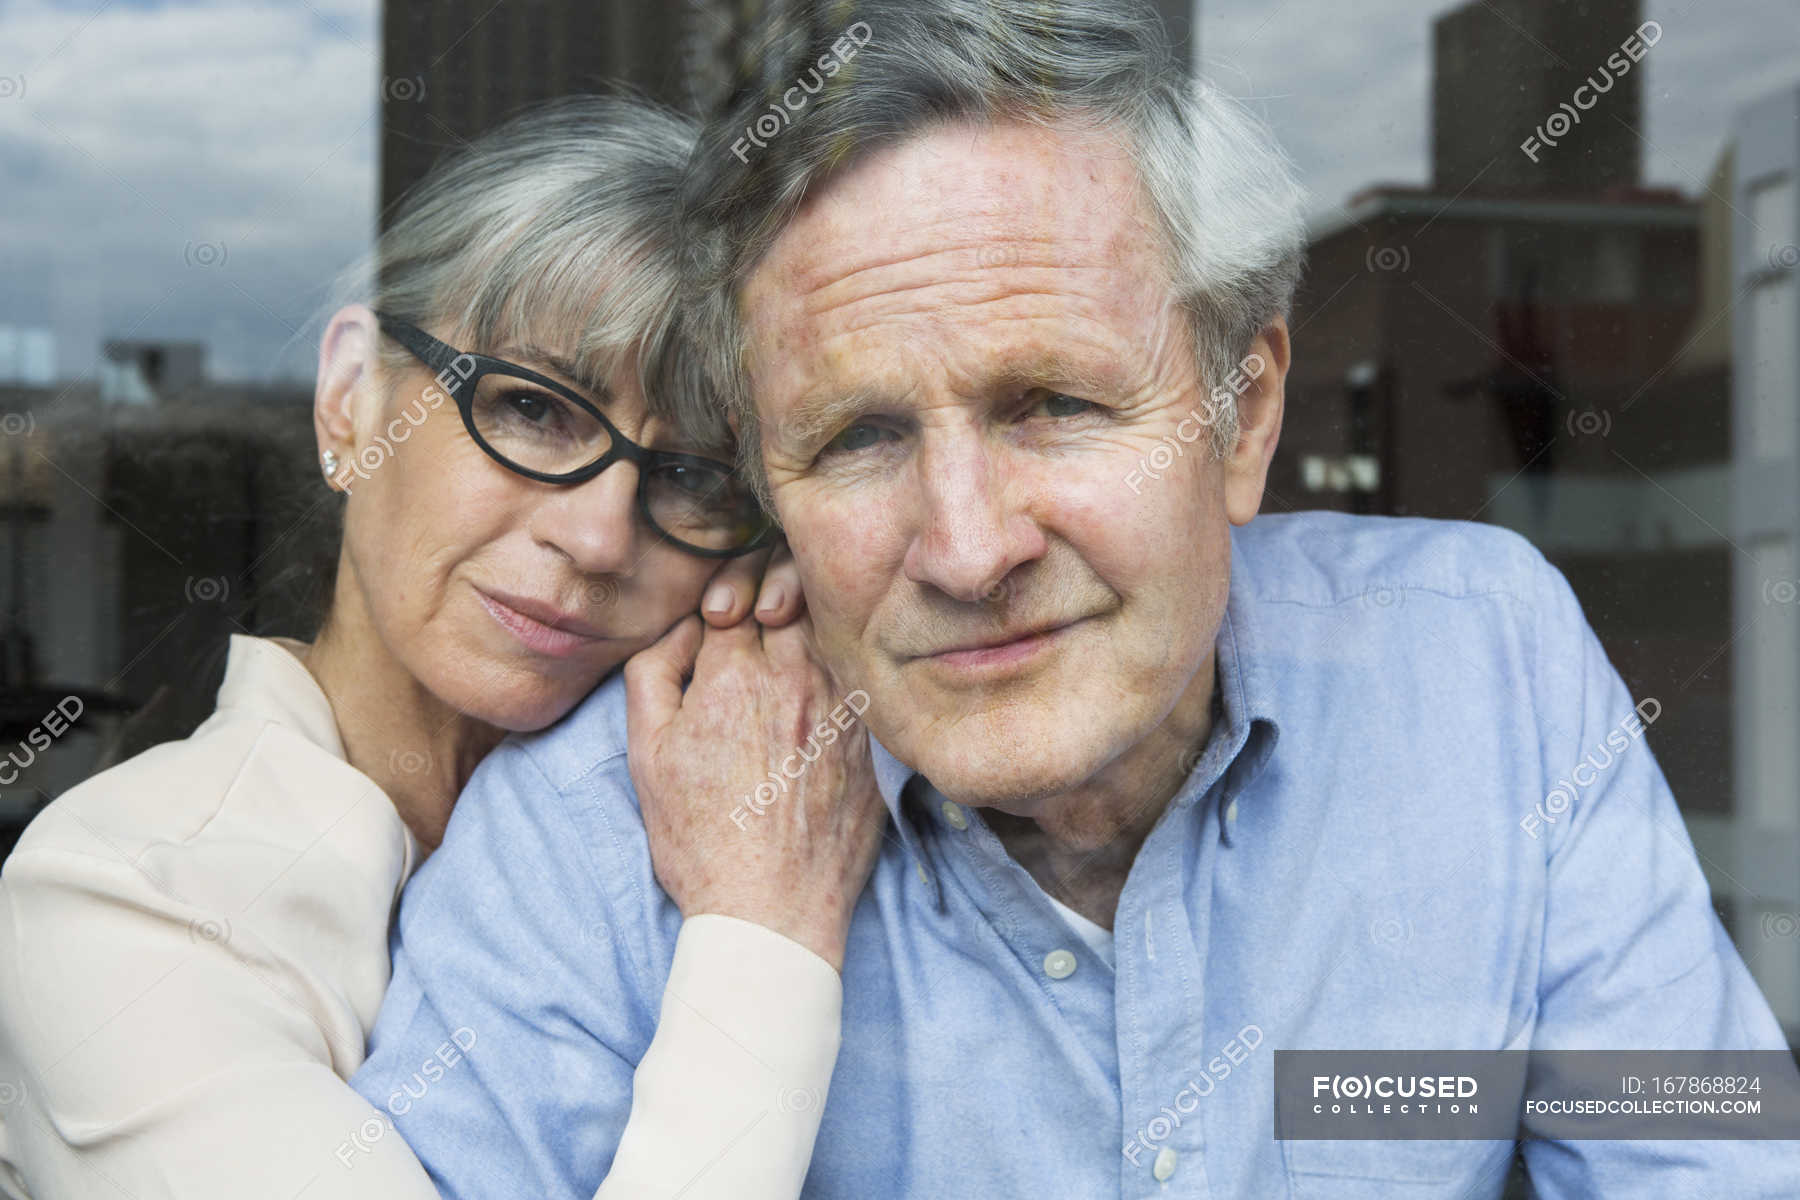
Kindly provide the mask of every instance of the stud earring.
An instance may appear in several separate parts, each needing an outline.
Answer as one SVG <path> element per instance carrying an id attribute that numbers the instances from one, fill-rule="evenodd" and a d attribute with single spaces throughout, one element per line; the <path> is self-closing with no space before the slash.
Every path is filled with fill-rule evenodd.
<path id="1" fill-rule="evenodd" d="M 321 462 L 323 473 L 328 479 L 334 479 L 339 465 L 337 457 L 333 451 L 327 450 L 321 454 Z"/>

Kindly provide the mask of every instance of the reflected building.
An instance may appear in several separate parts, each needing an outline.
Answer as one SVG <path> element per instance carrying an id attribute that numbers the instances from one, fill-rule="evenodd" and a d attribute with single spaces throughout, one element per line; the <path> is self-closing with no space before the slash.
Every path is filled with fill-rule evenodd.
<path id="1" fill-rule="evenodd" d="M 1733 122 L 1729 153 L 1707 203 L 1710 226 L 1726 232 L 1711 268 L 1732 315 L 1725 338 L 1715 326 L 1702 332 L 1713 354 L 1729 345 L 1733 423 L 1729 530 L 1733 548 L 1732 662 L 1734 707 L 1733 770 L 1739 782 L 1736 836 L 1720 848 L 1746 893 L 1739 939 L 1767 996 L 1790 1026 L 1800 1025 L 1800 560 L 1800 473 L 1795 460 L 1800 441 L 1800 87 L 1786 88 L 1745 107 Z"/>
<path id="2" fill-rule="evenodd" d="M 97 380 L 55 381 L 14 376 L 0 385 L 0 857 L 38 808 L 100 767 L 194 728 L 212 707 L 229 633 L 249 631 L 305 633 L 317 513 L 308 510 L 328 497 L 312 470 L 311 386 L 221 383 L 204 376 L 204 349 L 195 343 L 107 343 Z M 43 721 L 60 707 L 74 727 Z M 46 748 L 30 741 L 45 729 L 54 737 Z"/>
<path id="3" fill-rule="evenodd" d="M 597 89 L 614 80 L 666 103 L 688 107 L 701 76 L 684 69 L 683 52 L 696 44 L 687 32 L 711 6 L 701 3 L 599 3 L 586 5 L 557 0 L 388 0 L 383 9 L 381 108 L 381 213 L 389 213 L 403 192 L 426 173 L 441 154 L 457 148 L 527 106 L 554 97 Z"/>
<path id="4" fill-rule="evenodd" d="M 621 0 L 582 5 L 560 0 L 387 0 L 383 12 L 382 116 L 380 197 L 383 216 L 438 158 L 528 106 L 555 97 L 623 84 L 642 94 L 697 115 L 723 100 L 738 79 L 760 75 L 759 65 L 751 61 L 753 25 L 772 20 L 836 29 L 878 12 L 880 6 L 845 0 L 681 0 L 663 5 Z M 1191 55 L 1196 0 L 1154 0 L 1173 41 L 1183 55 Z"/>
<path id="5" fill-rule="evenodd" d="M 1644 24 L 1639 0 L 1482 0 L 1449 10 L 1434 21 L 1431 108 L 1432 193 L 1449 196 L 1467 188 L 1491 194 L 1596 195 L 1615 187 L 1635 187 L 1641 175 L 1642 142 L 1619 128 L 1642 129 L 1641 72 L 1623 45 Z M 1566 102 L 1580 119 L 1550 144 L 1524 153 L 1520 144 Z M 1578 104 L 1571 99 L 1584 83 L 1589 89 Z M 1643 37 L 1660 38 L 1654 26 Z"/>
<path id="6" fill-rule="evenodd" d="M 103 344 L 100 366 L 100 391 L 102 402 L 112 404 L 152 405 L 163 395 L 180 395 L 196 389 L 205 379 L 205 346 L 189 341 L 176 342 L 113 340 Z"/>
<path id="7" fill-rule="evenodd" d="M 1439 17 L 1434 32 L 1431 186 L 1371 186 L 1310 230 L 1308 275 L 1296 303 L 1288 415 L 1270 478 L 1270 506 L 1488 521 L 1518 530 L 1562 570 L 1634 698 L 1656 697 L 1664 709 L 1650 738 L 1706 868 L 1721 913 L 1790 1035 L 1800 1038 L 1800 938 L 1789 936 L 1800 908 L 1800 775 L 1794 751 L 1800 652 L 1795 643 L 1796 431 L 1794 174 L 1796 97 L 1789 91 L 1740 115 L 1702 200 L 1641 183 L 1640 68 L 1600 77 L 1606 59 L 1635 36 L 1640 58 L 1654 37 L 1634 0 L 1578 5 L 1515 0 L 1466 4 Z M 1551 146 L 1532 136 L 1589 79 L 1592 109 Z M 1521 36 L 1493 37 L 1507 23 Z"/>

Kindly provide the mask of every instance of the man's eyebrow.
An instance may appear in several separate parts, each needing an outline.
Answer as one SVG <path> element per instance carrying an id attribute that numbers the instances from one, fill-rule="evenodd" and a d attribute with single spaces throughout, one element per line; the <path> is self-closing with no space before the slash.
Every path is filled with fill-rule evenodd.
<path id="1" fill-rule="evenodd" d="M 897 399 L 891 394 L 871 386 L 844 392 L 823 393 L 801 401 L 791 413 L 775 424 L 776 439 L 779 444 L 794 450 L 811 448 L 871 412 L 891 405 Z"/>
<path id="2" fill-rule="evenodd" d="M 902 404 L 903 399 L 881 388 L 867 386 L 844 392 L 828 392 L 800 401 L 789 415 L 777 424 L 776 437 L 778 444 L 795 451 L 809 449 L 872 412 Z M 987 395 L 1010 390 L 1043 387 L 1088 398 L 1111 395 L 1121 389 L 1122 371 L 1097 369 L 1054 350 L 1025 362 L 1008 363 L 989 374 L 981 390 Z"/>

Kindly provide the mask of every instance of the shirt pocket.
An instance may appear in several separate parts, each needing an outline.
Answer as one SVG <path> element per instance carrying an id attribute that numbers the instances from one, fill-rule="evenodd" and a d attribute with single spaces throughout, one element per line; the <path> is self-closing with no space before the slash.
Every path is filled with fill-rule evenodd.
<path id="1" fill-rule="evenodd" d="M 1382 1140 L 1378 1141 L 1290 1141 L 1285 1144 L 1290 1191 L 1293 1200 L 1423 1200 L 1427 1197 L 1478 1200 L 1501 1197 L 1511 1165 L 1514 1143 L 1510 1141 L 1434 1141 Z"/>
<path id="2" fill-rule="evenodd" d="M 1292 1199 L 1372 1200 L 1453 1197 L 1457 1200 L 1501 1198 L 1511 1167 L 1516 1142 L 1487 1140 L 1367 1140 L 1351 1141 L 1293 1140 L 1283 1143 Z M 1537 1007 L 1533 1005 L 1502 1050 L 1523 1051 L 1530 1048 L 1535 1030 Z"/>

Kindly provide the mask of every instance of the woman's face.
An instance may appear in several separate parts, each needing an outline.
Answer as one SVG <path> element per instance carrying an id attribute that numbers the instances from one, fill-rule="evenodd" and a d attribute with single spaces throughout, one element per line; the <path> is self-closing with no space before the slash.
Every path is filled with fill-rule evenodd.
<path id="1" fill-rule="evenodd" d="M 479 720 L 509 730 L 539 729 L 561 717 L 608 672 L 659 637 L 682 614 L 693 611 L 718 562 L 681 551 L 643 523 L 636 508 L 637 466 L 618 462 L 581 485 L 561 486 L 533 481 L 498 464 L 473 441 L 431 369 L 417 363 L 403 370 L 362 370 L 353 403 L 356 454 L 335 476 L 349 492 L 342 563 L 384 650 L 437 698 Z M 505 346 L 482 350 L 565 383 L 596 404 L 627 439 L 655 448 L 680 449 L 665 424 L 649 417 L 633 364 L 626 364 L 611 381 L 610 398 L 582 389 L 554 360 L 568 349 Z M 381 346 L 371 320 L 362 334 L 372 353 Z M 461 349 L 453 332 L 428 330 Z"/>

